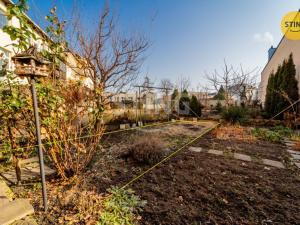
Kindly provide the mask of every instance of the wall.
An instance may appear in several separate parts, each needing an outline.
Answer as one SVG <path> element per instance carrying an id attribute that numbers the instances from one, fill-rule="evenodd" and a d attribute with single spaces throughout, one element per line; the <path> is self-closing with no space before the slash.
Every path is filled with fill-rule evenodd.
<path id="1" fill-rule="evenodd" d="M 66 66 L 65 67 L 65 71 L 66 73 L 65 78 L 70 80 L 75 79 L 79 79 L 83 81 L 86 86 L 91 87 L 91 80 L 86 78 L 86 77 L 81 76 L 77 76 L 78 74 L 79 73 L 75 72 L 73 68 L 77 68 L 77 64 L 78 60 L 71 55 L 73 54 L 68 54 L 67 57 L 68 62 Z M 14 70 L 14 66 L 12 60 L 11 62 L 11 58 L 17 50 L 16 48 L 13 48 L 12 44 L 17 42 L 10 39 L 9 35 L 5 33 L 0 28 L 0 52 L 3 51 L 9 54 L 9 69 L 13 71 Z M 42 49 L 47 49 L 49 41 L 49 39 L 43 30 L 38 26 L 29 18 L 28 17 L 29 23 L 33 24 L 33 30 L 37 38 L 37 40 L 30 40 L 31 44 L 31 45 L 35 45 L 39 51 L 44 50 Z M 8 21 L 8 25 L 13 25 L 11 26 L 20 27 L 19 22 L 17 18 L 12 18 L 12 20 Z M 0 10 L 5 13 L 7 9 L 6 5 L 3 0 L 0 0 Z M 22 80 L 18 79 L 22 83 L 26 82 L 26 79 Z M 1 78 L 4 79 L 6 78 Z"/>
<path id="2" fill-rule="evenodd" d="M 291 52 L 293 55 L 294 62 L 296 66 L 296 79 L 298 80 L 298 84 L 299 90 L 300 92 L 300 41 L 296 41 L 290 40 L 283 38 L 279 44 L 277 49 L 269 62 L 263 70 L 261 74 L 261 80 L 259 92 L 259 98 L 262 102 L 264 106 L 266 92 L 266 88 L 268 83 L 268 79 L 272 71 L 276 72 L 278 65 L 282 64 L 283 60 L 288 58 Z"/>

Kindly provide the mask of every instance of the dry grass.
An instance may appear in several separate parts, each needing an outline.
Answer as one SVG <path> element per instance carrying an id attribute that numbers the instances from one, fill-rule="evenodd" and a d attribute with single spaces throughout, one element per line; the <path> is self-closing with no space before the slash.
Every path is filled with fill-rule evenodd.
<path id="1" fill-rule="evenodd" d="M 87 190 L 86 183 L 85 185 L 84 179 L 75 179 L 70 182 L 62 182 L 58 185 L 54 183 L 52 184 L 48 184 L 48 189 L 49 207 L 46 213 L 40 207 L 36 210 L 39 215 L 40 220 L 40 224 L 95 224 L 99 219 L 101 213 L 103 209 L 103 203 L 104 197 L 92 190 Z M 41 204 L 41 199 L 37 198 L 35 203 Z"/>
<path id="2" fill-rule="evenodd" d="M 140 136 L 136 139 L 134 144 L 129 148 L 129 153 L 132 158 L 136 161 L 142 163 L 152 164 L 157 162 L 161 160 L 164 156 L 166 152 L 167 146 L 167 144 L 157 135 L 151 135 L 147 134 L 149 135 L 144 135 Z"/>
<path id="3" fill-rule="evenodd" d="M 228 139 L 242 140 L 247 141 L 254 142 L 256 139 L 256 137 L 252 135 L 250 129 L 239 126 L 232 125 L 228 125 L 226 126 L 222 126 L 212 131 L 212 133 L 216 138 L 225 140 Z"/>

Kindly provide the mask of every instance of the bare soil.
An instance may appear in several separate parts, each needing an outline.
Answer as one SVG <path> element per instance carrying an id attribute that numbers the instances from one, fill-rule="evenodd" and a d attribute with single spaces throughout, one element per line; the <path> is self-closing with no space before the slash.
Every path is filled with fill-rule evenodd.
<path id="1" fill-rule="evenodd" d="M 246 154 L 256 158 L 263 158 L 280 161 L 284 161 L 288 155 L 285 144 L 275 143 L 271 143 L 267 141 L 261 140 L 250 140 L 232 139 L 234 138 L 228 139 L 218 139 L 212 134 L 208 134 L 199 144 L 200 147 L 218 150 L 227 151 Z"/>
<path id="2" fill-rule="evenodd" d="M 140 225 L 178 225 L 185 224 L 189 225 L 204 224 L 300 224 L 300 182 L 299 171 L 292 169 L 280 169 L 268 167 L 254 162 L 245 162 L 222 156 L 216 156 L 203 152 L 198 153 L 190 151 L 186 148 L 179 152 L 176 156 L 162 164 L 129 186 L 147 203 L 141 215 Z M 92 196 L 87 202 L 95 202 L 100 201 L 107 188 L 113 185 L 118 186 L 124 185 L 134 177 L 149 168 L 151 165 L 141 164 L 130 158 L 123 158 L 123 154 L 141 132 L 148 135 L 155 133 L 168 143 L 171 151 L 177 149 L 201 133 L 202 128 L 194 125 L 173 125 L 149 128 L 145 131 L 139 130 L 108 135 L 103 138 L 103 150 L 96 155 L 91 166 L 80 178 L 84 184 L 84 192 L 87 196 L 98 195 L 95 200 Z M 207 149 L 231 150 L 236 152 L 245 153 L 257 157 L 278 160 L 282 160 L 286 157 L 285 146 L 257 140 L 252 141 L 236 139 L 217 139 L 214 134 L 209 133 L 191 146 Z M 45 220 L 45 215 L 41 210 L 40 188 L 30 190 L 29 196 L 35 205 L 40 224 L 57 224 L 57 220 L 68 225 L 68 220 L 63 216 L 67 213 L 70 218 L 74 206 L 67 204 L 63 197 L 67 197 L 64 190 L 73 190 L 72 182 L 63 186 L 56 181 L 49 184 L 52 190 L 49 196 L 50 202 L 57 202 L 57 195 L 63 195 L 59 200 L 60 204 L 51 205 L 55 210 L 56 215 L 47 215 L 50 219 Z M 78 224 L 85 224 L 83 219 Z"/>
<path id="3" fill-rule="evenodd" d="M 144 199 L 148 201 L 145 210 L 142 215 L 143 219 L 142 224 L 300 224 L 300 183 L 299 176 L 294 171 L 282 169 L 269 168 L 267 169 L 262 165 L 254 163 L 247 163 L 232 159 L 220 156 L 216 156 L 205 153 L 196 153 L 186 150 L 174 158 L 169 162 L 147 175 L 133 185 L 133 189 Z M 198 143 L 199 146 L 203 140 Z"/>

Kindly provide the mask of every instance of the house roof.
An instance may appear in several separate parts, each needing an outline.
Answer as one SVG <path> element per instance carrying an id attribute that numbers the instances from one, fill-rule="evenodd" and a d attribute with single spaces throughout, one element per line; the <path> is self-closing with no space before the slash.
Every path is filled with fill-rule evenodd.
<path id="1" fill-rule="evenodd" d="M 25 17 L 27 18 L 29 22 L 33 27 L 35 30 L 36 28 L 36 31 L 40 32 L 41 35 L 49 41 L 51 41 L 51 39 L 45 31 L 31 19 L 28 15 L 24 13 Z M 11 0 L 3 0 L 4 3 L 9 4 L 16 4 Z"/>

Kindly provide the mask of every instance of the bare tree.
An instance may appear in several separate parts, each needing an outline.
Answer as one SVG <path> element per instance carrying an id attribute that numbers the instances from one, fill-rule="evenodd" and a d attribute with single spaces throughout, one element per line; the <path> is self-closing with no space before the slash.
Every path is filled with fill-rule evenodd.
<path id="1" fill-rule="evenodd" d="M 162 89 L 164 95 L 167 96 L 171 89 L 173 89 L 174 86 L 170 79 L 162 79 L 160 83 L 160 87 L 164 89 Z"/>
<path id="2" fill-rule="evenodd" d="M 109 8 L 107 6 L 100 15 L 99 20 L 95 28 L 91 33 L 83 29 L 79 22 L 75 20 L 73 23 L 75 35 L 71 36 L 77 40 L 73 42 L 75 51 L 81 60 L 81 71 L 91 80 L 94 92 L 101 91 L 101 92 L 118 93 L 136 79 L 141 65 L 144 59 L 143 54 L 149 45 L 145 37 L 133 35 L 125 36 L 119 33 L 116 28 L 116 22 Z M 111 94 L 104 94 L 99 100 L 103 105 L 106 101 Z"/>
<path id="3" fill-rule="evenodd" d="M 238 68 L 235 68 L 231 65 L 229 66 L 224 59 L 224 66 L 220 72 L 216 70 L 210 74 L 206 73 L 206 77 L 211 84 L 211 85 L 217 92 L 221 86 L 224 88 L 224 94 L 226 106 L 230 105 L 233 98 L 235 96 L 240 98 L 243 103 L 248 103 L 252 100 L 253 92 L 256 86 L 256 78 L 258 74 L 258 69 L 256 68 L 245 72 L 241 64 Z"/>
<path id="4" fill-rule="evenodd" d="M 179 89 L 181 93 L 185 90 L 188 90 L 189 89 L 191 82 L 190 84 L 190 79 L 187 77 L 185 77 L 181 75 L 182 76 L 178 77 L 176 84 Z"/>

